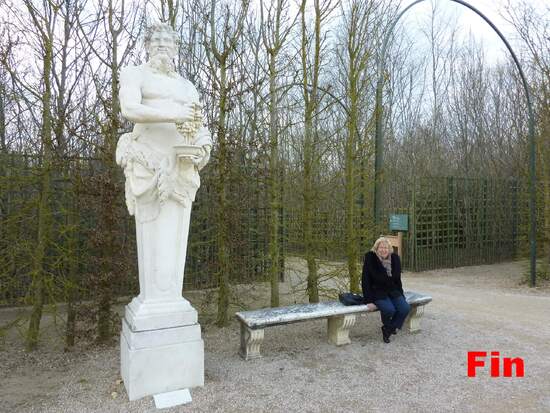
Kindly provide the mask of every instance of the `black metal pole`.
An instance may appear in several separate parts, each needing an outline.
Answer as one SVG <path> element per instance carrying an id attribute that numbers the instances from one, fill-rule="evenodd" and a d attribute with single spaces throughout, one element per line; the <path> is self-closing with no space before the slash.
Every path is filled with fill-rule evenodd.
<path id="1" fill-rule="evenodd" d="M 529 144 L 530 148 L 529 153 L 530 162 L 529 169 L 529 198 L 530 220 L 529 240 L 530 248 L 530 286 L 534 287 L 536 283 L 536 149 L 534 133 L 535 124 L 530 92 L 523 70 L 512 48 L 504 36 L 492 22 L 481 12 L 473 6 L 462 0 L 449 0 L 469 8 L 487 22 L 505 44 L 512 57 L 520 75 L 526 96 L 529 117 L 528 126 Z M 397 23 L 408 10 L 424 0 L 416 0 L 403 10 L 392 23 L 384 38 L 378 68 L 378 76 L 375 109 L 376 128 L 375 135 L 375 182 L 374 207 L 375 225 L 379 224 L 382 193 L 381 177 L 383 165 L 383 126 L 382 122 L 383 116 L 382 93 L 383 89 L 385 61 L 387 45 Z"/>

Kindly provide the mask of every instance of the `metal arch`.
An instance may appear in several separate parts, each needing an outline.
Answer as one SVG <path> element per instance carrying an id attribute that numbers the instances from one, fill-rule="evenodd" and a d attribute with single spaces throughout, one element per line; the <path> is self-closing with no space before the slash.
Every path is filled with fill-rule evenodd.
<path id="1" fill-rule="evenodd" d="M 481 12 L 473 6 L 462 0 L 449 0 L 462 5 L 472 10 L 487 22 L 505 44 L 513 59 L 521 78 L 527 101 L 529 118 L 528 125 L 529 142 L 530 150 L 529 185 L 530 229 L 529 233 L 530 255 L 530 286 L 534 287 L 536 283 L 536 193 L 535 189 L 536 177 L 536 171 L 535 167 L 536 159 L 534 128 L 534 116 L 529 88 L 522 68 L 512 48 L 504 36 L 492 22 Z M 375 114 L 376 120 L 375 145 L 375 180 L 374 209 L 375 223 L 379 225 L 379 220 L 381 197 L 381 171 L 383 163 L 383 133 L 382 120 L 383 116 L 382 97 L 382 92 L 384 80 L 384 66 L 386 55 L 387 46 L 390 38 L 396 25 L 403 15 L 411 8 L 425 0 L 416 0 L 404 9 L 392 23 L 384 39 L 381 55 L 378 66 L 378 76 L 376 94 Z"/>

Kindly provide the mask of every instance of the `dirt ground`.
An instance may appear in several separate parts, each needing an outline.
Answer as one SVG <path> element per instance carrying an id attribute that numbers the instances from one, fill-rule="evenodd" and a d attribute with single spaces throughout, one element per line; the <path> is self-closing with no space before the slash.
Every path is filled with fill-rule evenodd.
<path id="1" fill-rule="evenodd" d="M 339 348 L 326 342 L 326 321 L 319 320 L 266 329 L 261 359 L 245 362 L 237 354 L 239 343 L 239 328 L 235 320 L 226 328 L 220 329 L 211 324 L 213 294 L 190 294 L 189 298 L 199 309 L 205 347 L 205 386 L 192 390 L 193 403 L 164 410 L 168 412 L 451 412 L 550 412 L 550 286 L 532 289 L 521 283 L 527 264 L 515 262 L 495 265 L 468 267 L 404 274 L 404 289 L 428 294 L 434 297 L 421 321 L 422 332 L 414 334 L 401 332 L 387 345 L 381 341 L 379 313 L 360 316 L 351 332 L 352 343 Z M 61 337 L 62 326 L 51 315 L 46 318 L 40 348 L 32 354 L 23 352 L 21 335 L 13 328 L 0 344 L 0 412 L 156 412 L 151 397 L 129 402 L 120 378 L 118 342 L 99 347 L 81 341 L 73 352 L 63 353 Z M 498 351 L 502 357 L 521 357 L 525 364 L 525 378 L 490 377 L 488 368 L 478 369 L 478 377 L 468 379 L 466 369 L 467 351 Z M 254 301 L 254 307 L 268 306 L 268 286 L 235 288 L 236 297 L 245 304 L 244 296 Z M 282 287 L 284 303 L 300 302 L 305 297 L 295 286 L 300 278 L 290 263 L 288 281 Z M 0 313 L 0 326 L 23 310 L 2 309 Z"/>

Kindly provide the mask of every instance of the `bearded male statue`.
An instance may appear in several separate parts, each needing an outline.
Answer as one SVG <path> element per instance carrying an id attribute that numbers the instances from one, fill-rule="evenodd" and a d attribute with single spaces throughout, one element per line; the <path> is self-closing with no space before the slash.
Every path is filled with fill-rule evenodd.
<path id="1" fill-rule="evenodd" d="M 121 338 L 121 371 L 130 400 L 177 391 L 203 384 L 204 366 L 203 346 L 196 311 L 182 296 L 182 289 L 192 202 L 200 185 L 199 172 L 209 160 L 212 143 L 209 131 L 204 127 L 198 93 L 195 87 L 175 71 L 173 60 L 177 52 L 177 35 L 167 24 L 156 24 L 149 28 L 145 38 L 145 46 L 149 59 L 144 65 L 123 67 L 120 77 L 120 102 L 122 115 L 135 124 L 132 132 L 122 135 L 116 148 L 116 161 L 124 170 L 126 203 L 130 214 L 135 216 L 137 241 L 140 294 L 126 307 Z"/>

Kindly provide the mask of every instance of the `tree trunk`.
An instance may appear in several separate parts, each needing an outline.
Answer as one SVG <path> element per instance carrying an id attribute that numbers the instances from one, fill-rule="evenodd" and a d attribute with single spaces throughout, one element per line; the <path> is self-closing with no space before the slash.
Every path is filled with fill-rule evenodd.
<path id="1" fill-rule="evenodd" d="M 115 29 L 113 22 L 114 14 L 111 0 L 109 6 L 109 30 L 112 36 L 111 47 L 112 58 L 110 66 L 111 78 L 110 86 L 111 90 L 110 107 L 105 108 L 108 115 L 108 125 L 103 131 L 104 142 L 101 151 L 102 162 L 104 167 L 100 190 L 101 215 L 99 222 L 101 256 L 100 272 L 98 281 L 97 334 L 97 341 L 105 344 L 113 335 L 112 316 L 113 285 L 116 278 L 118 265 L 117 258 L 117 199 L 120 193 L 117 183 L 117 176 L 118 170 L 115 164 L 115 157 L 116 145 L 120 128 L 119 76 L 118 47 L 118 37 L 121 32 L 122 26 Z"/>
<path id="2" fill-rule="evenodd" d="M 270 211 L 269 216 L 270 220 L 269 225 L 269 243 L 271 298 L 271 307 L 279 307 L 279 280 L 280 272 L 279 243 L 280 227 L 279 216 L 281 203 L 280 198 L 279 150 L 278 145 L 277 127 L 278 121 L 277 102 L 276 79 L 276 54 L 272 53 L 270 57 L 269 67 L 270 113 L 269 133 L 270 137 L 269 172 L 269 187 Z"/>
<path id="3" fill-rule="evenodd" d="M 0 153 L 7 153 L 6 139 L 5 106 L 5 89 L 4 80 L 0 77 Z"/>
<path id="4" fill-rule="evenodd" d="M 300 8 L 301 18 L 301 61 L 303 78 L 302 82 L 304 101 L 304 135 L 303 158 L 304 166 L 303 189 L 303 215 L 304 237 L 305 257 L 308 269 L 307 288 L 309 302 L 319 302 L 318 269 L 316 259 L 317 245 L 313 231 L 315 217 L 317 192 L 313 186 L 318 173 L 317 165 L 319 161 L 317 151 L 318 141 L 314 124 L 318 108 L 318 85 L 320 69 L 321 32 L 322 10 L 318 0 L 314 1 L 315 14 L 313 44 L 314 48 L 312 65 L 308 68 L 308 35 L 306 25 L 306 14 L 305 10 L 306 0 L 302 0 Z M 308 74 L 311 69 L 311 86 L 309 82 Z"/>
<path id="5" fill-rule="evenodd" d="M 360 283 L 357 265 L 359 252 L 358 249 L 357 231 L 355 225 L 356 210 L 355 205 L 355 173 L 356 175 L 355 166 L 356 139 L 357 119 L 357 96 L 355 93 L 354 86 L 350 84 L 350 91 L 353 90 L 350 96 L 350 112 L 348 116 L 347 129 L 347 139 L 345 147 L 345 217 L 346 239 L 347 244 L 346 251 L 348 270 L 350 281 L 350 288 L 352 292 L 360 292 Z"/>
<path id="6" fill-rule="evenodd" d="M 67 302 L 67 322 L 65 330 L 65 348 L 66 350 L 74 346 L 75 342 L 76 324 L 76 303 L 78 299 L 78 270 L 79 266 L 78 253 L 78 223 L 79 209 L 78 205 L 79 201 L 79 182 L 80 184 L 79 165 L 75 169 L 75 175 L 73 179 L 73 190 L 70 196 L 71 199 L 67 219 L 67 279 L 65 287 L 65 291 Z"/>
<path id="7" fill-rule="evenodd" d="M 51 192 L 51 168 L 53 160 L 51 111 L 50 113 L 52 55 L 53 47 L 50 39 L 43 36 L 44 44 L 43 78 L 44 88 L 42 99 L 42 126 L 41 131 L 42 157 L 40 191 L 40 197 L 38 207 L 38 234 L 37 243 L 33 259 L 31 292 L 32 302 L 32 307 L 26 339 L 26 351 L 33 351 L 37 346 L 41 319 L 43 310 L 45 291 L 46 253 L 51 240 L 52 224 L 52 214 L 50 202 Z"/>
<path id="8" fill-rule="evenodd" d="M 226 62 L 225 59 L 220 62 L 220 86 L 219 115 L 217 127 L 218 149 L 218 170 L 216 186 L 216 191 L 218 195 L 217 215 L 217 226 L 218 262 L 219 266 L 218 271 L 218 299 L 217 326 L 226 326 L 228 322 L 229 292 L 230 257 L 229 250 L 229 232 L 226 213 L 227 215 L 227 177 L 229 172 L 228 161 L 226 135 L 227 97 L 227 73 Z"/>

